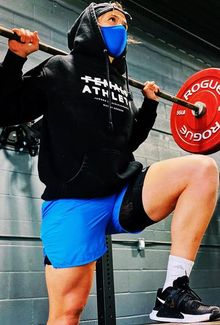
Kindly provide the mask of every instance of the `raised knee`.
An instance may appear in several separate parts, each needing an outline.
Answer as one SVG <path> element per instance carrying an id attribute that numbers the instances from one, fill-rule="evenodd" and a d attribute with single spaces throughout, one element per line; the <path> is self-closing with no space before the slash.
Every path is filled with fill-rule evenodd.
<path id="1" fill-rule="evenodd" d="M 200 161 L 200 167 L 203 173 L 207 175 L 205 176 L 216 176 L 217 179 L 219 175 L 218 167 L 214 159 L 210 157 L 206 156 L 199 156 L 198 158 Z"/>
<path id="2" fill-rule="evenodd" d="M 193 176 L 197 177 L 206 183 L 212 184 L 213 185 L 218 186 L 219 182 L 219 172 L 218 167 L 214 159 L 208 156 L 198 155 L 194 155 L 196 156 L 192 156 L 193 162 Z"/>

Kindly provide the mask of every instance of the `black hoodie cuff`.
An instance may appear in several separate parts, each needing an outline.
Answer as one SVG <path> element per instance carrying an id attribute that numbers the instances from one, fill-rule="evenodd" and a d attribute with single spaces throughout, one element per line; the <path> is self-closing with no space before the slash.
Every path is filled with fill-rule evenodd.
<path id="1" fill-rule="evenodd" d="M 154 100 L 150 99 L 149 99 L 145 97 L 141 108 L 139 109 L 137 119 L 138 123 L 140 127 L 142 126 L 145 128 L 152 128 L 153 125 L 155 121 L 157 114 L 157 110 L 158 102 Z"/>
<path id="2" fill-rule="evenodd" d="M 4 68 L 8 69 L 7 70 L 12 72 L 16 74 L 22 71 L 23 66 L 27 59 L 20 56 L 19 56 L 13 52 L 9 50 L 8 51 L 2 64 Z"/>
<path id="3" fill-rule="evenodd" d="M 142 105 L 142 109 L 146 109 L 146 108 L 152 112 L 154 114 L 156 114 L 157 109 L 159 102 L 155 100 L 150 99 L 146 97 L 145 97 Z"/>
<path id="4" fill-rule="evenodd" d="M 145 97 L 141 108 L 140 109 L 138 113 L 138 119 L 141 118 L 141 120 L 146 120 L 150 121 L 151 120 L 155 120 L 157 115 L 157 109 L 159 102 L 151 99 L 149 99 Z"/>

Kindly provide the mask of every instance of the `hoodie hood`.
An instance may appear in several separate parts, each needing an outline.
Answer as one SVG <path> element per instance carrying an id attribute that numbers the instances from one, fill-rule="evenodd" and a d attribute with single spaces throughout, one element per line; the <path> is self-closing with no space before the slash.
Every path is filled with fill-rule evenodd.
<path id="1" fill-rule="evenodd" d="M 131 19 L 129 14 L 125 12 L 111 4 L 107 3 L 95 4 L 97 3 L 91 3 L 80 15 L 70 29 L 68 33 L 68 46 L 71 51 L 75 53 L 83 53 L 99 58 L 105 59 L 105 54 L 107 50 L 102 36 L 101 30 L 99 26 L 97 21 L 97 17 L 109 11 L 114 10 L 118 10 L 124 13 L 127 19 Z M 126 48 L 121 56 L 113 61 L 113 65 L 122 75 L 125 71 L 125 62 Z"/>
<path id="2" fill-rule="evenodd" d="M 102 15 L 107 12 L 114 10 L 117 10 L 124 14 L 127 20 L 128 21 L 132 20 L 132 19 L 131 15 L 127 12 L 121 9 L 115 5 L 110 3 L 101 3 L 99 4 L 94 4 L 94 7 L 97 18 L 98 17 Z"/>
<path id="3" fill-rule="evenodd" d="M 74 50 L 74 52 L 84 52 L 92 54 L 99 54 L 100 50 L 104 51 L 104 46 L 101 33 L 98 25 L 96 16 L 94 8 L 95 3 L 91 3 L 80 15 L 70 29 L 68 33 L 68 46 L 71 51 Z M 94 47 L 94 41 L 96 42 Z"/>

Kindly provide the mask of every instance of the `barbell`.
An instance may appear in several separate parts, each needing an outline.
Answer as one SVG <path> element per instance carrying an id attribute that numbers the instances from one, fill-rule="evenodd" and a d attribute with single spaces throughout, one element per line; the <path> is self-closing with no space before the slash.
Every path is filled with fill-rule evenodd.
<path id="1" fill-rule="evenodd" d="M 157 92 L 157 96 L 167 100 L 173 102 L 171 113 L 171 118 L 170 122 L 172 135 L 176 143 L 184 150 L 191 153 L 211 154 L 220 150 L 220 69 L 216 68 L 208 68 L 195 73 L 190 77 L 189 77 L 180 89 L 176 96 L 160 91 Z M 65 55 L 69 53 L 41 42 L 39 44 L 39 50 L 52 55 Z M 12 31 L 4 27 L 0 26 L 0 35 L 10 39 L 20 40 L 19 36 Z M 144 83 L 142 83 L 129 77 L 129 84 L 134 87 L 142 90 L 144 87 Z"/>

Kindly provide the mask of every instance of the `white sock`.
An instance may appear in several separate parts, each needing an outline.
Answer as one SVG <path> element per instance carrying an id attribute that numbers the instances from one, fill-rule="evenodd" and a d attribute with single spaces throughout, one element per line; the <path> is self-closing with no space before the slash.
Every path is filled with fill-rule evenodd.
<path id="1" fill-rule="evenodd" d="M 173 286 L 173 281 L 177 279 L 179 277 L 181 277 L 185 275 L 189 276 L 191 272 L 194 262 L 192 261 L 181 257 L 170 255 L 169 258 L 168 262 L 166 279 L 163 288 L 164 291 L 168 286 Z"/>

